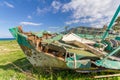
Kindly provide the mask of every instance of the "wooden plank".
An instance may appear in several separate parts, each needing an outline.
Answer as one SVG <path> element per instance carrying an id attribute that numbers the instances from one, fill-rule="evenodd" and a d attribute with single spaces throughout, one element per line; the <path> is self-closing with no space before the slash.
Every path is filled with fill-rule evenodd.
<path id="1" fill-rule="evenodd" d="M 93 78 L 104 78 L 111 77 L 115 77 L 120 76 L 120 73 L 116 74 L 113 74 L 107 75 L 95 76 L 91 77 Z"/>
<path id="2" fill-rule="evenodd" d="M 98 50 L 93 47 L 88 45 L 81 42 L 79 42 L 75 40 L 76 41 L 70 41 L 65 43 L 67 43 L 75 45 L 81 48 L 84 48 L 90 51 L 96 55 L 100 57 L 103 57 L 104 56 L 103 52 Z"/>

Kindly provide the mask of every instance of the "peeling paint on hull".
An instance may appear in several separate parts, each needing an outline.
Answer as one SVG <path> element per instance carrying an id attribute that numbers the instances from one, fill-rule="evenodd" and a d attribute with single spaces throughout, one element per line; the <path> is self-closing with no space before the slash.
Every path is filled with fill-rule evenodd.
<path id="1" fill-rule="evenodd" d="M 37 50 L 33 49 L 31 49 L 27 47 L 20 45 L 20 46 L 22 49 L 27 58 L 33 66 L 37 66 L 38 68 L 38 66 L 43 67 L 51 67 L 64 68 L 69 68 L 66 66 L 66 62 L 62 60 L 60 60 L 56 57 L 48 54 L 49 53 L 39 52 Z"/>

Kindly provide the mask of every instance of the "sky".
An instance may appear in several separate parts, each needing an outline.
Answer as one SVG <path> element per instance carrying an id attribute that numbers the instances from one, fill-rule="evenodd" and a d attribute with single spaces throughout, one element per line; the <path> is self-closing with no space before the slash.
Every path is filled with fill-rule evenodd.
<path id="1" fill-rule="evenodd" d="M 12 37 L 8 29 L 11 28 L 16 27 L 20 25 L 24 27 L 22 28 L 26 31 L 31 31 L 36 32 L 45 30 L 53 32 L 58 32 L 64 30 L 64 26 L 76 27 L 77 26 L 95 27 L 99 28 L 103 27 L 104 24 L 109 24 L 109 23 L 117 8 L 120 4 L 120 0 L 80 0 L 0 0 L 0 38 L 7 38 Z"/>

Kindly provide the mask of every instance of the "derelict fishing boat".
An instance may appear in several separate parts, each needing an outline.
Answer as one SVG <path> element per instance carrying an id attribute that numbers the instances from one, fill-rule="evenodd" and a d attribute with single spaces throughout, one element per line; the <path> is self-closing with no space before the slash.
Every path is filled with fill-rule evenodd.
<path id="1" fill-rule="evenodd" d="M 120 58 L 119 54 L 120 46 L 120 41 L 119 43 L 120 38 L 119 36 L 115 38 L 111 39 L 106 38 L 109 32 L 109 31 L 112 27 L 112 25 L 115 21 L 119 12 L 120 12 L 120 6 L 119 6 L 104 35 L 101 42 L 97 42 L 92 40 L 87 40 L 89 39 L 82 38 L 73 33 L 64 34 L 60 34 L 45 32 L 41 32 L 37 33 L 33 32 L 25 32 L 23 31 L 21 26 L 15 28 L 11 28 L 10 31 L 12 34 L 16 39 L 21 48 L 25 54 L 27 58 L 33 66 L 48 67 L 58 68 L 69 69 L 89 70 L 100 69 L 120 69 Z"/>

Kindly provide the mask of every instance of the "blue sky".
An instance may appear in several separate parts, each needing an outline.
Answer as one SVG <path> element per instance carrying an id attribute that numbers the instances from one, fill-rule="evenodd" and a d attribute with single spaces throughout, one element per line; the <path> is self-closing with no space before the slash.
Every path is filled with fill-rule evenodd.
<path id="1" fill-rule="evenodd" d="M 0 0 L 0 38 L 6 37 L 4 38 L 11 37 L 12 37 L 8 29 L 14 27 L 21 25 L 22 25 L 24 30 L 27 31 L 36 31 L 47 30 L 52 32 L 59 31 L 63 30 L 64 26 L 68 26 L 72 27 L 77 26 L 101 27 L 105 24 L 108 24 L 110 21 L 115 11 L 120 3 L 120 0 L 81 0 Z"/>

